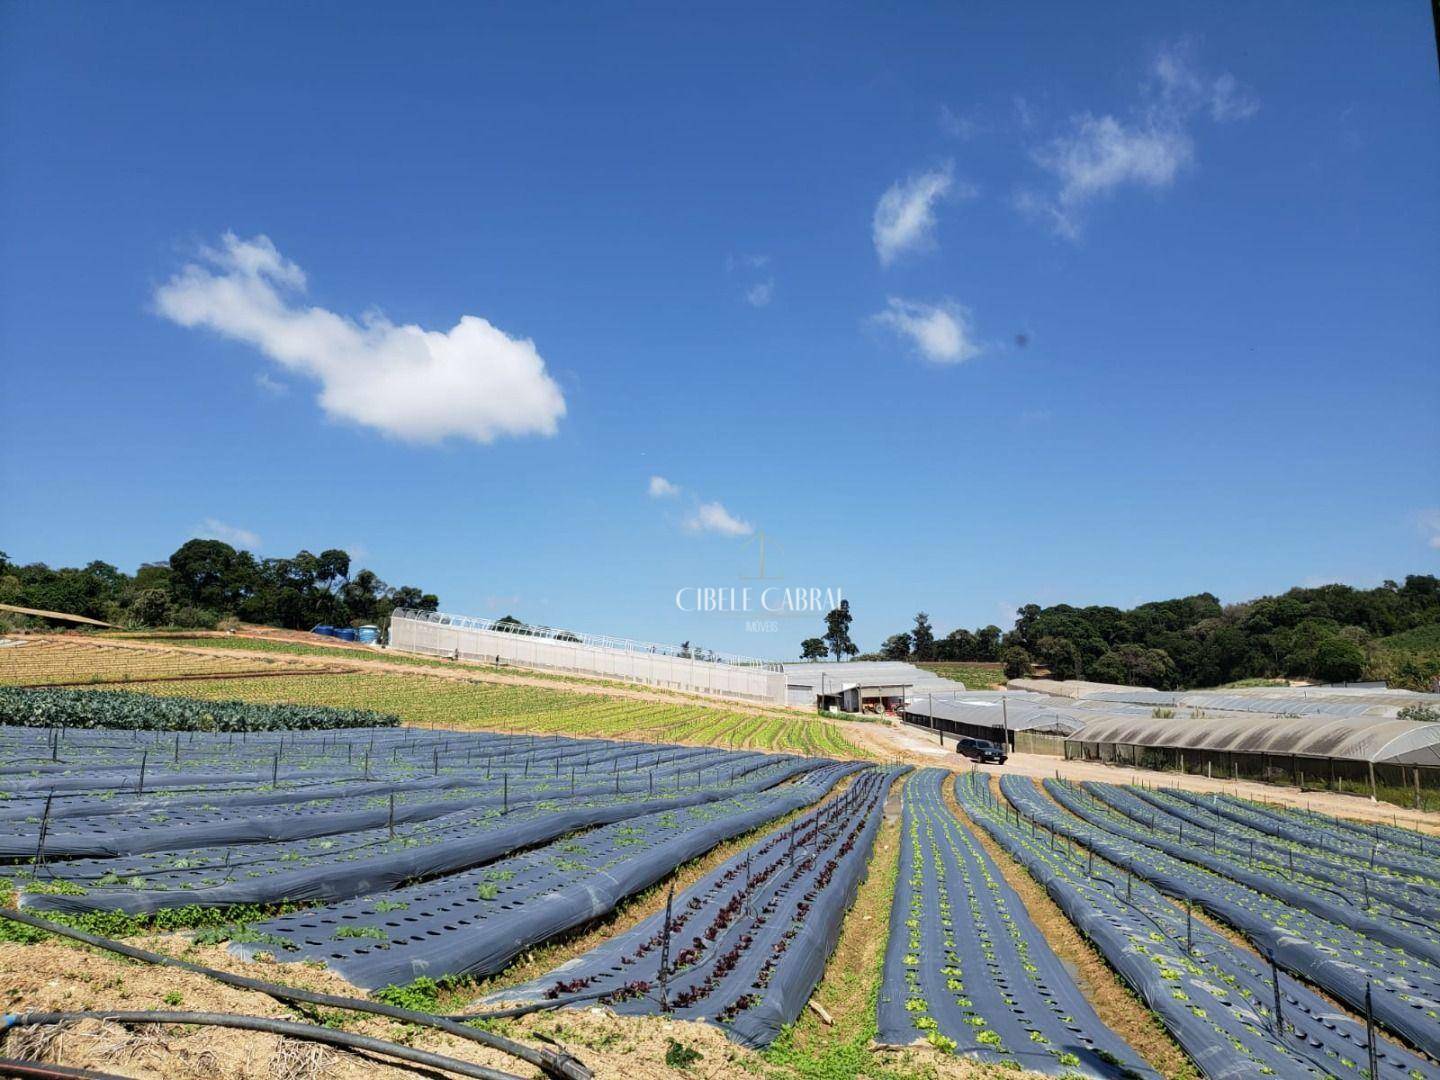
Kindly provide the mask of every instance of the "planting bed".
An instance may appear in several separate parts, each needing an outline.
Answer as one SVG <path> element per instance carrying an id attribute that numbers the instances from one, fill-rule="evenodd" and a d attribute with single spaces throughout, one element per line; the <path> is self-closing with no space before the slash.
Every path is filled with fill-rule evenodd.
<path id="1" fill-rule="evenodd" d="M 794 783 L 753 794 L 737 795 L 679 809 L 648 813 L 421 884 L 331 906 L 291 914 L 254 926 L 264 941 L 234 946 L 241 953 L 273 952 L 279 961 L 319 959 L 357 985 L 369 988 L 408 983 L 419 977 L 486 976 L 502 970 L 517 954 L 559 933 L 606 914 L 621 900 L 655 883 L 676 867 L 723 841 L 818 800 L 846 775 L 863 766 L 856 764 L 825 764 Z"/>
<path id="2" fill-rule="evenodd" d="M 601 1002 L 623 1013 L 712 1021 L 745 1045 L 766 1046 L 801 1013 L 839 937 L 842 919 L 863 879 L 889 788 L 904 768 L 865 768 L 842 797 L 764 836 L 675 898 L 669 914 L 662 911 L 540 978 L 494 994 L 492 1001 Z"/>
<path id="3" fill-rule="evenodd" d="M 1277 963 L 1359 1011 L 1364 1010 L 1368 985 L 1373 984 L 1374 1019 L 1425 1053 L 1440 1057 L 1440 969 L 1427 961 L 1239 883 L 1226 876 L 1123 835 L 1129 821 L 1068 784 L 1046 780 L 1045 788 L 1061 806 L 1043 797 L 1029 782 L 1004 784 L 1005 796 L 1041 825 L 1080 844 L 1134 876 L 1145 878 L 1167 895 L 1195 902 L 1215 917 L 1241 931 L 1262 950 L 1273 955 Z"/>
<path id="4" fill-rule="evenodd" d="M 941 784 L 952 774 L 942 769 L 924 769 L 906 784 L 900 870 L 892 911 L 879 1008 L 879 1041 L 904 1045 L 924 1038 L 937 1047 L 992 1062 L 1011 1063 L 1034 1072 L 1112 1077 L 1126 1075 L 1158 1076 L 1127 1044 L 1100 1020 L 1030 919 L 1021 902 L 984 850 L 944 803 Z"/>
<path id="5" fill-rule="evenodd" d="M 1206 1076 L 1235 1080 L 1256 1075 L 1369 1078 L 1366 1024 L 1346 1014 L 1284 971 L 1274 970 L 1252 951 L 1238 946 L 1187 912 L 1152 885 L 1075 845 L 1065 843 L 1041 824 L 1054 808 L 1029 780 L 1008 776 L 1001 782 L 1008 802 L 995 800 L 985 774 L 971 773 L 956 782 L 956 796 L 967 812 L 999 845 L 1024 866 L 1173 1035 Z M 1376 1039 L 1378 1077 L 1411 1080 L 1440 1076 L 1434 1064 L 1389 1039 Z M 1282 1008 L 1278 1023 L 1274 1008 L 1278 988 Z"/>
<path id="6" fill-rule="evenodd" d="M 1241 825 L 1205 807 L 1145 790 L 1086 782 L 1082 790 L 1133 821 L 1139 832 L 1130 834 L 1157 844 L 1182 858 L 1205 857 L 1205 864 L 1249 885 L 1383 940 L 1398 934 L 1397 944 L 1433 961 L 1440 959 L 1440 937 L 1433 929 L 1440 914 L 1440 884 L 1415 873 L 1402 873 L 1369 860 L 1365 854 L 1340 855 L 1297 840 L 1285 840 Z"/>

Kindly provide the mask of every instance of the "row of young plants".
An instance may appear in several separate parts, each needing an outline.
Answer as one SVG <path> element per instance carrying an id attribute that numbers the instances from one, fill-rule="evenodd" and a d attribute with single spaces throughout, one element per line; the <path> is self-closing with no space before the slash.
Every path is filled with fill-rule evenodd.
<path id="1" fill-rule="evenodd" d="M 1359 1013 L 1366 1010 L 1367 988 L 1373 989 L 1373 1014 L 1377 1022 L 1424 1053 L 1440 1056 L 1440 969 L 1424 960 L 1243 885 L 1223 875 L 1118 834 L 1126 821 L 1071 785 L 1047 779 L 1043 785 L 1051 798 L 1032 802 L 1028 811 L 1048 828 L 1122 868 L 1127 874 L 1146 879 L 1167 895 L 1193 903 L 1212 916 L 1240 931 L 1280 966 L 1325 990 Z"/>
<path id="2" fill-rule="evenodd" d="M 894 900 L 879 1007 L 879 1039 L 902 1046 L 922 1038 L 939 1049 L 1031 1072 L 1109 1077 L 1157 1075 L 1126 1042 L 1101 1021 L 1049 946 L 992 860 L 945 803 L 942 787 L 951 774 L 941 769 L 925 769 L 905 786 L 901 873 Z"/>
<path id="3" fill-rule="evenodd" d="M 302 839 L 424 821 L 467 809 L 508 809 L 546 800 L 556 805 L 576 798 L 653 796 L 741 782 L 757 771 L 803 760 L 759 753 L 572 740 L 529 747 L 523 739 L 464 734 L 424 740 L 397 753 L 393 740 L 362 743 L 357 753 L 305 758 L 302 750 L 275 744 L 250 764 L 237 753 L 234 774 L 217 769 L 213 786 L 200 783 L 191 763 L 202 759 L 194 746 L 186 746 L 186 790 L 167 786 L 182 754 L 175 748 L 176 765 L 151 767 L 145 794 L 137 792 L 138 778 L 124 770 L 116 787 L 52 795 L 55 773 L 0 804 L 0 819 L 16 822 L 14 832 L 0 836 L 0 859 L 30 856 L 108 858 L 215 844 L 247 844 Z M 237 794 L 235 783 L 279 769 L 282 751 L 291 783 L 255 785 L 249 792 Z M 366 762 L 363 767 L 345 765 L 347 757 Z M 172 747 L 160 747 L 167 759 Z"/>
<path id="4" fill-rule="evenodd" d="M 569 832 L 769 789 L 819 767 L 821 760 L 693 748 L 490 736 L 478 733 L 402 733 L 382 735 L 371 750 L 404 736 L 408 752 L 421 754 L 427 741 L 446 740 L 450 762 L 465 762 L 457 743 L 480 741 L 487 752 L 454 773 L 380 782 L 317 784 L 238 795 L 229 787 L 167 800 L 123 794 L 101 814 L 57 817 L 18 824 L 9 874 L 21 887 L 25 904 L 50 910 L 76 911 L 116 910 L 135 915 L 183 906 L 335 901 L 459 870 L 524 846 L 547 842 Z M 63 857 L 98 847 L 112 852 L 96 859 Z M 406 783 L 410 802 L 393 798 Z M 346 795 L 326 807 L 330 794 Z M 88 809 L 102 796 L 86 796 Z"/>
<path id="5" fill-rule="evenodd" d="M 957 780 L 955 794 L 968 815 L 1035 878 L 1074 924 L 1161 1022 L 1206 1076 L 1233 1080 L 1253 1076 L 1329 1076 L 1384 1080 L 1425 1080 L 1438 1074 L 1433 1064 L 1389 1039 L 1376 1039 L 1376 1073 L 1371 1074 L 1366 1023 L 1346 1014 L 1285 971 L 1273 967 L 1251 951 L 1237 945 L 1155 887 L 1053 829 L 1055 806 L 1026 778 L 1004 777 L 1004 802 L 996 798 L 984 773 L 972 773 Z"/>
<path id="6" fill-rule="evenodd" d="M 599 1001 L 622 1013 L 711 1020 L 748 1046 L 768 1045 L 803 1009 L 839 936 L 841 921 L 863 876 L 888 790 L 902 768 L 870 769 L 858 775 L 845 793 L 764 836 L 698 881 L 659 912 L 543 977 L 493 994 L 492 1001 L 551 1001 L 578 1004 Z"/>
<path id="7" fill-rule="evenodd" d="M 723 841 L 818 800 L 857 765 L 832 764 L 813 771 L 795 782 L 753 793 L 645 814 L 533 847 L 494 858 L 470 869 L 437 877 L 418 885 L 372 893 L 358 899 L 318 908 L 258 925 L 258 931 L 286 939 L 289 946 L 275 955 L 282 960 L 320 960 L 365 988 L 407 983 L 420 976 L 486 976 L 502 970 L 518 953 L 573 927 L 603 915 L 624 898 L 650 886 L 678 866 Z"/>
<path id="8" fill-rule="evenodd" d="M 392 726 L 400 722 L 396 715 L 365 708 L 286 704 L 254 704 L 237 700 L 204 700 L 187 697 L 158 698 L 152 695 L 120 690 L 22 689 L 0 686 L 0 726 L 81 729 L 125 729 L 178 731 L 255 731 L 308 730 Z"/>
<path id="9" fill-rule="evenodd" d="M 1192 806 L 1180 800 L 1167 801 L 1148 791 L 1086 782 L 1082 790 L 1133 822 L 1131 836 L 1157 844 L 1181 858 L 1198 861 L 1235 879 L 1358 930 L 1440 961 L 1440 937 L 1434 926 L 1440 915 L 1440 901 L 1428 879 L 1270 836 L 1239 825 L 1200 806 Z"/>
<path id="10" fill-rule="evenodd" d="M 259 702 L 287 702 L 376 708 L 397 714 L 408 724 L 611 738 L 636 738 L 804 753 L 817 756 L 864 758 L 873 756 L 847 739 L 840 723 L 811 715 L 786 716 L 777 727 L 775 713 L 741 711 L 720 705 L 659 702 L 556 688 L 482 681 L 463 681 L 402 674 L 350 674 L 222 680 L 197 684 L 154 684 L 148 689 L 156 695 L 187 693 L 200 698 L 227 697 Z"/>
<path id="11" fill-rule="evenodd" d="M 1298 809 L 1270 807 L 1226 795 L 1217 795 L 1202 804 L 1194 793 L 1176 792 L 1175 797 L 1192 805 L 1205 805 L 1211 812 L 1228 820 L 1262 833 L 1392 871 L 1428 885 L 1440 884 L 1440 839 L 1394 825 L 1377 822 L 1361 824 Z"/>

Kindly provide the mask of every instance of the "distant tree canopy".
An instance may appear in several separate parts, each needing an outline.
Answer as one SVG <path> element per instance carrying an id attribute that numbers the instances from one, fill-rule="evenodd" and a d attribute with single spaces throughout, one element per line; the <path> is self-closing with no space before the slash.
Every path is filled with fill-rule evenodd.
<path id="1" fill-rule="evenodd" d="M 1304 588 L 1225 607 L 1210 593 L 1143 604 L 1128 610 L 1108 606 L 1026 605 L 1019 610 L 1014 628 L 1003 634 L 993 624 L 972 632 L 961 628 L 934 640 L 926 613 L 916 614 L 914 629 L 887 637 L 879 654 L 888 659 L 956 661 L 1000 661 L 1011 678 L 1043 667 L 1055 678 L 1075 678 L 1164 689 L 1216 686 L 1251 678 L 1310 678 L 1325 682 L 1348 682 L 1371 678 L 1387 680 L 1393 685 L 1423 688 L 1440 672 L 1440 659 L 1419 654 L 1395 654 L 1375 645 L 1379 638 L 1440 624 L 1440 577 L 1412 574 L 1401 584 L 1390 580 L 1369 591 L 1338 584 Z"/>
<path id="2" fill-rule="evenodd" d="M 801 641 L 801 658 L 805 660 L 812 660 L 823 659 L 828 653 L 828 648 L 825 641 L 817 636 Z"/>
<path id="3" fill-rule="evenodd" d="M 0 551 L 0 602 L 88 616 L 121 625 L 211 627 L 224 617 L 300 630 L 321 623 L 340 625 L 379 623 L 400 606 L 435 611 L 439 598 L 414 586 L 390 587 L 372 571 L 363 568 L 351 576 L 351 557 L 341 549 L 325 549 L 318 555 L 303 550 L 290 558 L 260 559 L 219 540 L 197 539 L 184 543 L 165 563 L 144 563 L 133 576 L 98 560 L 82 568 L 53 569 L 42 563 L 15 565 Z"/>
<path id="4" fill-rule="evenodd" d="M 1367 674 L 1372 643 L 1379 638 L 1440 621 L 1440 578 L 1410 575 L 1402 585 L 1389 580 L 1376 589 L 1360 590 L 1341 585 L 1291 589 L 1287 593 L 1223 607 L 1211 593 L 1143 605 L 1123 612 L 1113 608 L 1029 607 L 1022 609 L 1014 632 L 1020 644 L 1030 647 L 1047 636 L 1063 638 L 1075 648 L 1084 677 L 1161 687 L 1215 686 L 1250 678 L 1311 678 L 1327 682 L 1357 681 Z M 1041 650 L 1037 653 L 1048 666 L 1051 658 Z M 1111 680 L 1118 671 L 1126 677 Z"/>

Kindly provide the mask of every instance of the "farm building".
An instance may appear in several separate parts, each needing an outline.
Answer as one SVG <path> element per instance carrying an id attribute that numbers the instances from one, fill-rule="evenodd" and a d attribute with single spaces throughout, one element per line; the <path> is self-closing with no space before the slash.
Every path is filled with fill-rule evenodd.
<path id="1" fill-rule="evenodd" d="M 963 683 L 935 675 L 909 663 L 884 661 L 795 662 L 783 665 L 786 687 L 786 700 L 793 705 L 858 714 L 899 715 L 907 702 L 925 693 L 950 694 L 964 689 Z"/>
<path id="2" fill-rule="evenodd" d="M 979 738 L 1015 747 L 1017 733 L 1026 732 L 1041 735 L 1066 736 L 1084 726 L 1086 720 L 1074 709 L 1060 705 L 1043 695 L 1020 692 L 990 691 L 967 691 L 961 694 L 954 693 L 917 695 L 905 708 L 904 719 L 906 723 L 936 731 L 943 736 Z"/>
<path id="3" fill-rule="evenodd" d="M 600 676 L 688 692 L 780 704 L 785 702 L 785 681 L 781 664 L 752 658 L 708 653 L 702 658 L 681 647 L 460 615 L 399 609 L 391 617 L 388 645 L 398 651 Z"/>

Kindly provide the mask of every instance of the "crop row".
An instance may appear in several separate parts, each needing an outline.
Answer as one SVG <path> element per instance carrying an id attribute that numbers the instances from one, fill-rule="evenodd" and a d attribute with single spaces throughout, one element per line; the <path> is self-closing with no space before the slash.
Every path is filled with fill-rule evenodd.
<path id="1" fill-rule="evenodd" d="M 1165 894 L 1197 904 L 1209 914 L 1241 931 L 1280 965 L 1330 993 L 1358 1012 L 1366 1009 L 1367 988 L 1372 988 L 1375 1020 L 1426 1053 L 1440 1053 L 1440 968 L 1399 949 L 1244 885 L 1220 873 L 1121 834 L 1129 827 L 1127 820 L 1069 785 L 1047 780 L 1044 786 L 1054 801 L 1039 794 L 1032 784 L 1007 776 L 1004 792 L 1025 814 L 1062 837 L 1079 844 L 1133 876 L 1144 878 Z"/>
<path id="2" fill-rule="evenodd" d="M 1433 923 L 1440 910 L 1432 891 L 1434 883 L 1414 874 L 1402 875 L 1392 869 L 1365 861 L 1364 856 L 1346 858 L 1297 843 L 1280 845 L 1263 834 L 1244 829 L 1200 807 L 1159 801 L 1141 792 L 1106 784 L 1085 783 L 1083 792 L 1129 819 L 1125 835 L 1214 870 L 1251 887 L 1440 964 L 1440 936 Z"/>
<path id="3" fill-rule="evenodd" d="M 837 722 L 815 716 L 740 711 L 717 705 L 663 702 L 534 686 L 390 674 L 355 674 L 339 676 L 221 680 L 177 688 L 172 684 L 154 684 L 154 694 L 188 693 L 197 697 L 233 697 L 260 702 L 291 702 L 346 707 L 367 707 L 394 713 L 410 724 L 609 738 L 639 738 L 851 758 L 871 756 L 851 742 Z"/>
<path id="4" fill-rule="evenodd" d="M 343 707 L 315 704 L 254 704 L 237 700 L 203 700 L 185 697 L 158 698 L 128 691 L 97 692 L 65 689 L 19 689 L 0 686 L 0 725 L 22 727 L 148 730 L 253 731 L 371 727 L 399 724 L 398 716 L 367 708 Z"/>
<path id="5" fill-rule="evenodd" d="M 255 926 L 266 942 L 236 947 L 244 952 L 273 951 L 280 961 L 318 959 L 365 988 L 407 983 L 419 977 L 484 976 L 502 970 L 516 954 L 570 928 L 603 915 L 624 898 L 651 885 L 679 865 L 727 839 L 818 800 L 857 765 L 831 765 L 814 771 L 792 784 L 638 816 L 527 850 L 512 843 L 515 853 L 411 887 L 373 892 L 359 899 L 288 915 Z"/>
<path id="6" fill-rule="evenodd" d="M 904 794 L 903 841 L 899 882 L 894 899 L 879 1010 L 880 1041 L 904 1045 L 923 1038 L 940 1049 L 1035 1072 L 1065 1074 L 1077 1071 L 1089 1076 L 1156 1075 L 1121 1038 L 1101 1021 L 1028 916 L 1022 904 L 983 849 L 944 803 L 941 783 L 951 774 L 941 769 L 925 769 L 907 783 Z"/>
<path id="7" fill-rule="evenodd" d="M 841 921 L 863 876 L 889 789 L 900 768 L 863 771 L 843 795 L 757 840 L 675 898 L 675 904 L 536 980 L 495 993 L 492 1000 L 573 1003 L 600 1001 L 621 1013 L 711 1020 L 748 1045 L 766 1045 L 801 1012 L 838 937 Z"/>
<path id="8" fill-rule="evenodd" d="M 293 661 L 267 656 L 220 657 L 167 649 L 140 649 L 90 642 L 43 640 L 0 649 L 0 685 L 31 686 L 121 683 L 157 679 L 180 679 L 192 677 L 238 676 L 260 672 L 298 670 Z"/>
<path id="9" fill-rule="evenodd" d="M 1370 1080 L 1367 1027 L 1285 972 L 1271 967 L 1249 950 L 1235 944 L 1149 883 L 1051 830 L 1047 801 L 1027 779 L 1005 777 L 1006 802 L 995 799 L 985 774 L 973 773 L 956 780 L 956 797 L 971 818 L 1028 871 L 1164 1025 L 1207 1077 L 1237 1080 L 1256 1075 L 1296 1077 L 1332 1076 Z M 1437 1075 L 1434 1066 L 1392 1041 L 1377 1039 L 1378 1079 L 1419 1080 Z"/>

